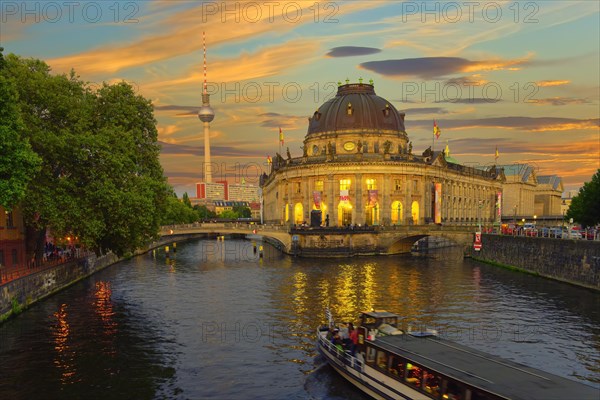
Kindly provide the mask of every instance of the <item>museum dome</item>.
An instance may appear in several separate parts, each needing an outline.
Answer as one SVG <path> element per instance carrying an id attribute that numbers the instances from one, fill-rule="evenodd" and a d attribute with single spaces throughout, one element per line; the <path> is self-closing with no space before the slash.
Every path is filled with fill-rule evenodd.
<path id="1" fill-rule="evenodd" d="M 395 133 L 401 135 L 406 135 L 404 123 L 404 113 L 400 113 L 388 100 L 376 95 L 373 84 L 352 83 L 339 86 L 336 96 L 320 106 L 309 119 L 309 124 L 307 136 L 324 133 L 336 133 L 346 131 L 355 132 L 359 130 L 371 133 Z"/>

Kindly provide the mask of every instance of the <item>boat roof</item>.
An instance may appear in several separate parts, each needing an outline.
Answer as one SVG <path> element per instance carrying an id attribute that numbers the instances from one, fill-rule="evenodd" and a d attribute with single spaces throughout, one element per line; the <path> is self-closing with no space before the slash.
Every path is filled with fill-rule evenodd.
<path id="1" fill-rule="evenodd" d="M 495 356 L 437 337 L 414 337 L 408 334 L 402 335 L 377 337 L 376 341 L 368 342 L 390 352 L 401 356 L 428 369 L 437 371 L 445 375 L 503 397 L 516 400 L 525 399 L 529 400 L 536 399 L 544 400 L 585 399 L 596 400 L 600 399 L 600 390 L 582 383 L 555 375 Z"/>
<path id="2" fill-rule="evenodd" d="M 398 319 L 400 315 L 385 311 L 364 311 L 366 312 L 362 312 L 362 314 L 370 317 L 377 318 L 381 318 L 398 317 Z"/>

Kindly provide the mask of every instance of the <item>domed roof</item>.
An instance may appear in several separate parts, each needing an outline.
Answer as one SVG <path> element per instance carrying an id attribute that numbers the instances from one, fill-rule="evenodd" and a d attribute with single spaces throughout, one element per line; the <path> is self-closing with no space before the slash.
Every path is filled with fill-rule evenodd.
<path id="1" fill-rule="evenodd" d="M 352 130 L 379 131 L 391 131 L 405 134 L 404 119 L 404 113 L 400 113 L 392 104 L 385 99 L 376 95 L 374 90 L 374 86 L 370 84 L 354 83 L 339 86 L 337 95 L 320 106 L 309 120 L 308 135 L 329 132 Z"/>

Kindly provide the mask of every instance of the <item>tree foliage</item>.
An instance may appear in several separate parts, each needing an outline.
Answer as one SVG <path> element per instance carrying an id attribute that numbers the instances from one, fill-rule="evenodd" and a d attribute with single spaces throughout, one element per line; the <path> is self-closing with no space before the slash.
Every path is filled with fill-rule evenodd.
<path id="1" fill-rule="evenodd" d="M 24 196 L 27 185 L 39 170 L 41 160 L 33 150 L 25 136 L 24 127 L 19 108 L 18 93 L 13 80 L 6 72 L 6 63 L 2 54 L 3 48 L 0 47 L 0 206 L 9 209 L 18 204 Z"/>
<path id="2" fill-rule="evenodd" d="M 120 255 L 143 246 L 157 235 L 167 203 L 168 189 L 158 157 L 157 130 L 150 101 L 136 94 L 131 86 L 123 82 L 93 90 L 73 72 L 69 75 L 52 75 L 48 66 L 40 60 L 24 59 L 9 54 L 6 65 L 7 74 L 16 82 L 19 92 L 18 100 L 27 138 L 42 161 L 42 166 L 28 186 L 22 205 L 26 227 L 31 231 L 43 232 L 49 227 L 55 236 L 74 235 L 92 249 L 110 249 Z"/>
<path id="3" fill-rule="evenodd" d="M 162 225 L 166 225 L 187 224 L 199 221 L 199 214 L 195 209 L 191 207 L 191 203 L 188 198 L 186 203 L 185 198 L 186 194 L 181 202 L 177 197 L 175 193 L 171 193 L 173 194 L 167 198 L 167 203 L 166 210 L 162 218 Z"/>
<path id="4" fill-rule="evenodd" d="M 251 211 L 249 207 L 243 206 L 235 206 L 234 205 L 233 210 L 237 215 L 237 218 L 250 218 L 251 216 Z"/>
<path id="5" fill-rule="evenodd" d="M 566 216 L 567 218 L 571 218 L 585 227 L 594 226 L 600 223 L 600 168 L 593 177 L 590 182 L 586 182 L 577 195 L 573 198 Z"/>

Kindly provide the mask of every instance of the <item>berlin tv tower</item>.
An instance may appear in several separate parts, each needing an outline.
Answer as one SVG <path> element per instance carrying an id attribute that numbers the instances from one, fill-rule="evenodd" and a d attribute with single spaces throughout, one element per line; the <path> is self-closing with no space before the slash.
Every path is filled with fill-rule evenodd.
<path id="1" fill-rule="evenodd" d="M 203 32 L 204 63 L 204 78 L 202 98 L 202 105 L 198 113 L 199 119 L 203 122 L 204 132 L 204 179 L 205 183 L 212 183 L 212 172 L 210 146 L 210 123 L 214 118 L 215 114 L 213 109 L 211 108 L 209 100 L 209 95 L 207 92 L 207 74 L 206 51 L 206 47 L 205 32 Z"/>

